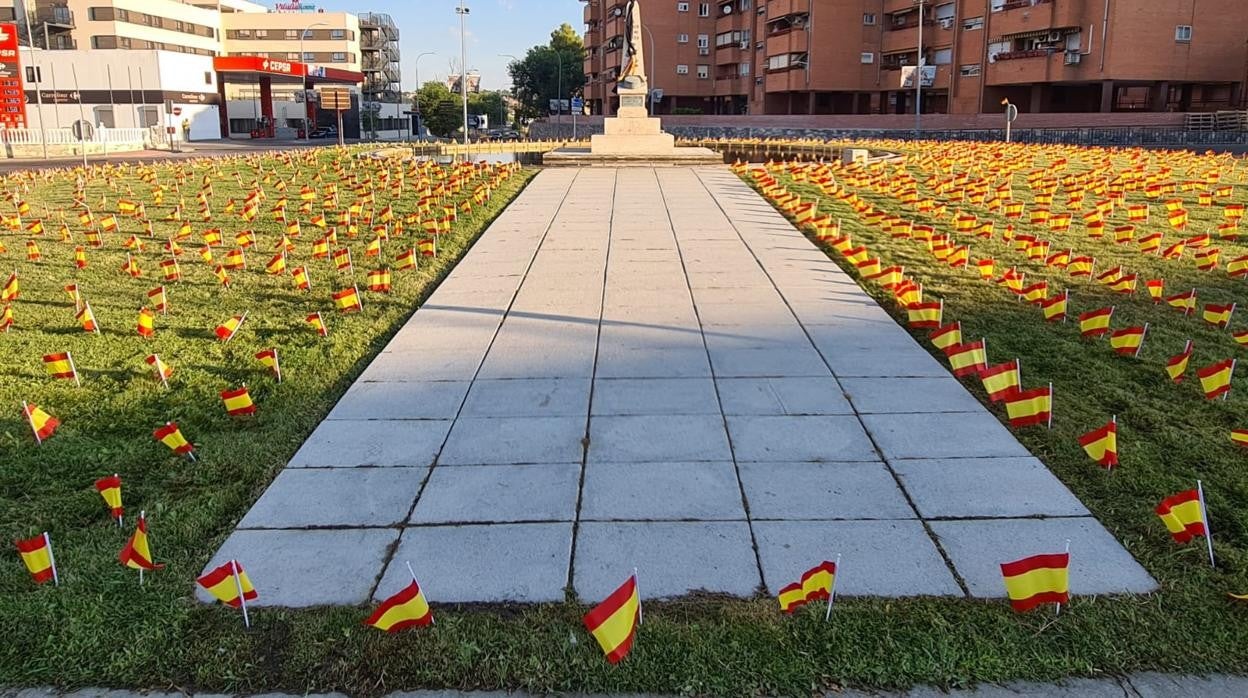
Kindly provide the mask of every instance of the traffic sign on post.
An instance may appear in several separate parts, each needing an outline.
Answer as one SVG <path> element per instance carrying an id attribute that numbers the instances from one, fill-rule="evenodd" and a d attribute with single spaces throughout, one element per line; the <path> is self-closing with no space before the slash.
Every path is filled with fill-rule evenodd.
<path id="1" fill-rule="evenodd" d="M 323 89 L 319 95 L 319 99 L 321 108 L 335 111 L 337 115 L 338 130 L 338 142 L 340 146 L 344 144 L 343 123 L 343 112 L 351 109 L 351 95 L 347 89 L 339 88 Z"/>

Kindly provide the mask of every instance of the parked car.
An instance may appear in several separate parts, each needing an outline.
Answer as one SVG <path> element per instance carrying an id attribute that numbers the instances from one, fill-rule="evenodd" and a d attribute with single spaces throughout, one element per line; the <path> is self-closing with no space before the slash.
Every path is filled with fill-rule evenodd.
<path id="1" fill-rule="evenodd" d="M 337 128 L 328 126 L 322 126 L 314 129 L 311 134 L 311 139 L 324 139 L 322 138 L 336 139 L 338 134 Z M 305 132 L 303 128 L 297 129 L 297 138 L 301 139 L 305 139 Z"/>

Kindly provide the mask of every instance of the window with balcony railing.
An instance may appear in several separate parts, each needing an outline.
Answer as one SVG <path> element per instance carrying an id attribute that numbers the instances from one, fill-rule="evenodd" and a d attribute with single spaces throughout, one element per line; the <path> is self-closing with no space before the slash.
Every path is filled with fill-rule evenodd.
<path id="1" fill-rule="evenodd" d="M 792 14 L 773 20 L 769 20 L 766 26 L 767 32 L 769 36 L 776 36 L 796 30 L 804 30 L 809 22 L 809 14 Z"/>

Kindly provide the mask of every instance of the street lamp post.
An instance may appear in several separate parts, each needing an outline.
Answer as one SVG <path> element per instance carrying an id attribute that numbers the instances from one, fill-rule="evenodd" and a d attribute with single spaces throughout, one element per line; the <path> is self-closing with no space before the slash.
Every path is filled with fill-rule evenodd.
<path id="1" fill-rule="evenodd" d="M 562 79 L 563 71 L 562 56 L 558 49 L 552 49 L 557 59 L 558 68 L 556 104 L 557 110 L 557 121 L 561 132 L 562 118 Z"/>
<path id="2" fill-rule="evenodd" d="M 422 85 L 419 79 L 419 62 L 422 57 L 429 55 L 436 55 L 435 51 L 427 51 L 416 55 L 415 64 L 416 94 L 415 100 L 416 120 L 416 138 L 420 140 L 423 136 L 422 118 L 420 102 L 420 92 Z"/>
<path id="3" fill-rule="evenodd" d="M 468 112 L 468 88 L 466 54 L 466 19 L 471 10 L 464 5 L 464 0 L 460 0 L 460 5 L 456 9 L 456 13 L 460 16 L 461 79 L 460 83 L 461 87 L 463 128 L 463 143 L 466 149 L 469 143 Z"/>
<path id="4" fill-rule="evenodd" d="M 308 90 L 309 83 L 307 73 L 307 68 L 308 64 L 304 50 L 304 41 L 308 33 L 314 28 L 318 26 L 327 26 L 327 22 L 315 22 L 304 29 L 300 35 L 300 61 L 304 63 L 305 71 L 302 84 L 302 88 L 304 92 L 304 112 L 303 116 L 305 141 L 310 141 L 310 128 L 308 115 L 309 107 Z"/>
<path id="5" fill-rule="evenodd" d="M 506 128 L 507 107 L 504 96 L 504 101 L 502 119 L 502 123 L 500 123 L 500 128 Z M 519 58 L 514 55 L 499 53 L 499 57 L 506 57 L 511 59 L 513 63 L 519 62 Z M 515 86 L 513 78 L 512 85 L 512 92 L 514 95 Z"/>
<path id="6" fill-rule="evenodd" d="M 921 131 L 922 85 L 924 63 L 923 50 L 924 0 L 917 0 L 918 6 L 918 30 L 916 60 L 915 85 L 915 138 L 917 139 Z"/>

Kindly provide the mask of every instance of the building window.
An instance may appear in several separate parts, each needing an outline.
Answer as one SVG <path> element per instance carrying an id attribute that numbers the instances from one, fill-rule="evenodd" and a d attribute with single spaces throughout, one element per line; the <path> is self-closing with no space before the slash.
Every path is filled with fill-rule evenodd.
<path id="1" fill-rule="evenodd" d="M 687 64 L 676 64 L 676 74 L 681 75 L 688 74 L 689 70 Z"/>
<path id="2" fill-rule="evenodd" d="M 751 8 L 751 0 L 739 0 L 739 9 L 743 12 Z"/>
<path id="3" fill-rule="evenodd" d="M 951 63 L 952 59 L 952 48 L 945 48 L 941 49 L 938 49 L 933 52 L 933 58 L 932 63 L 935 65 L 947 65 Z"/>
<path id="4" fill-rule="evenodd" d="M 236 38 L 242 39 L 246 39 L 251 38 L 252 34 L 251 30 L 245 29 L 238 29 L 235 33 Z"/>
<path id="5" fill-rule="evenodd" d="M 129 22 L 129 15 L 128 10 L 118 8 L 115 11 L 116 18 L 118 21 Z"/>
<path id="6" fill-rule="evenodd" d="M 174 30 L 180 32 L 185 32 L 185 25 L 183 21 L 174 20 Z"/>
<path id="7" fill-rule="evenodd" d="M 935 8 L 934 16 L 936 20 L 952 20 L 955 16 L 955 7 L 954 3 L 945 3 L 947 4 L 937 5 Z"/>
<path id="8" fill-rule="evenodd" d="M 960 75 L 964 77 L 975 77 L 980 75 L 981 67 L 979 64 L 972 64 L 970 65 L 964 65 L 960 66 Z"/>
<path id="9" fill-rule="evenodd" d="M 115 16 L 114 8 L 108 7 L 91 7 L 88 14 L 89 18 L 94 21 L 110 21 L 114 20 Z"/>
<path id="10" fill-rule="evenodd" d="M 140 127 L 149 127 L 158 125 L 160 122 L 159 108 L 155 106 L 142 106 L 138 108 L 138 118 Z"/>
<path id="11" fill-rule="evenodd" d="M 285 39 L 299 39 L 299 31 L 294 29 L 286 29 L 285 32 Z"/>
<path id="12" fill-rule="evenodd" d="M 266 38 L 268 34 L 267 30 L 263 29 L 257 29 L 255 32 L 255 37 L 259 39 L 262 38 Z"/>
<path id="13" fill-rule="evenodd" d="M 709 35 L 705 34 L 699 34 L 697 38 L 697 44 L 699 48 L 709 48 Z"/>
<path id="14" fill-rule="evenodd" d="M 204 74 L 204 81 L 206 85 L 212 85 L 213 83 L 212 72 L 207 70 Z"/>
<path id="15" fill-rule="evenodd" d="M 1192 37 L 1192 25 L 1177 25 L 1175 31 L 1175 42 L 1190 42 Z"/>
<path id="16" fill-rule="evenodd" d="M 347 62 L 347 54 L 344 52 L 336 52 L 332 54 L 332 62 L 344 63 Z"/>
<path id="17" fill-rule="evenodd" d="M 706 2 L 699 3 L 699 17 L 710 17 L 710 3 Z"/>
<path id="18" fill-rule="evenodd" d="M 981 30 L 984 25 L 984 19 L 981 15 L 980 17 L 974 17 L 965 19 L 962 24 L 962 29 L 967 31 L 976 30 Z"/>
<path id="19" fill-rule="evenodd" d="M 94 118 L 96 123 L 102 128 L 115 128 L 114 110 L 112 105 L 100 106 L 94 107 Z"/>
<path id="20" fill-rule="evenodd" d="M 689 42 L 689 35 L 685 33 L 677 34 L 677 43 L 683 44 Z"/>
<path id="21" fill-rule="evenodd" d="M 289 52 L 285 54 L 286 60 L 295 61 L 299 60 L 300 54 L 297 52 Z"/>
<path id="22" fill-rule="evenodd" d="M 229 120 L 229 128 L 231 133 L 250 133 L 256 126 L 256 121 L 254 118 L 240 119 L 235 119 L 233 118 Z"/>
<path id="23" fill-rule="evenodd" d="M 331 33 L 331 39 L 336 40 L 340 40 L 345 39 L 345 35 L 346 33 L 344 29 L 332 29 L 330 35 Z"/>
<path id="24" fill-rule="evenodd" d="M 317 60 L 315 52 L 304 52 L 301 59 L 305 62 L 311 62 Z"/>
<path id="25" fill-rule="evenodd" d="M 874 13 L 863 13 L 863 24 L 868 26 L 872 26 L 876 25 L 877 21 L 877 15 Z"/>
<path id="26" fill-rule="evenodd" d="M 677 12 L 689 12 L 690 7 L 688 2 L 677 2 Z"/>
<path id="27" fill-rule="evenodd" d="M 697 75 L 698 79 L 709 79 L 709 65 L 697 65 Z"/>
<path id="28" fill-rule="evenodd" d="M 739 74 L 742 76 L 748 76 L 750 73 L 751 64 L 747 62 L 739 63 Z"/>
<path id="29" fill-rule="evenodd" d="M 860 62 L 863 64 L 874 64 L 875 54 L 872 52 L 862 52 L 860 55 Z"/>

